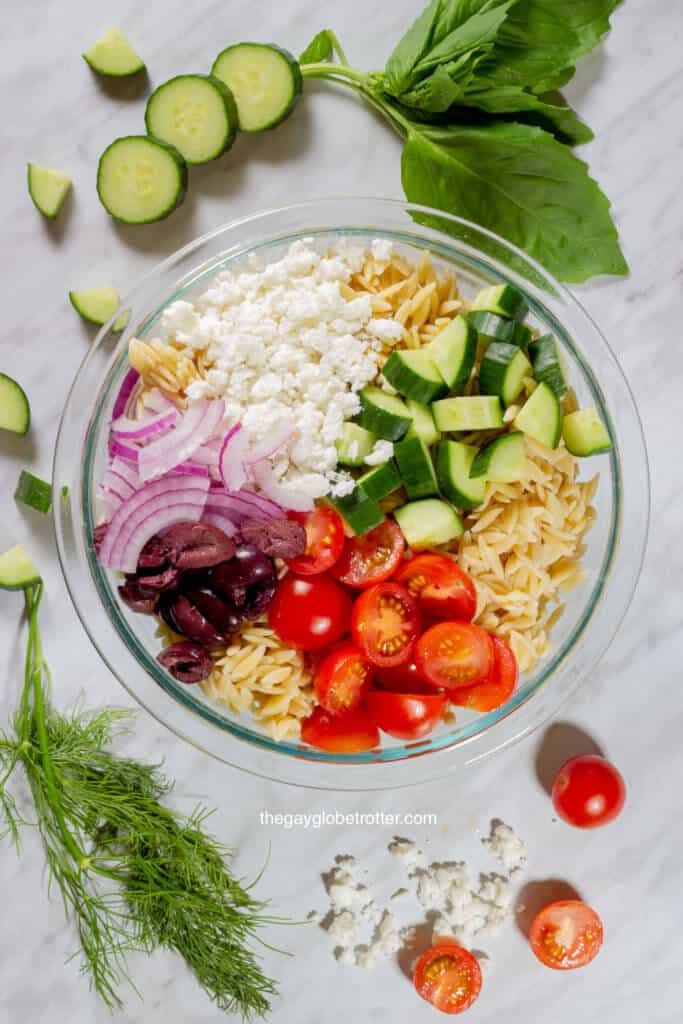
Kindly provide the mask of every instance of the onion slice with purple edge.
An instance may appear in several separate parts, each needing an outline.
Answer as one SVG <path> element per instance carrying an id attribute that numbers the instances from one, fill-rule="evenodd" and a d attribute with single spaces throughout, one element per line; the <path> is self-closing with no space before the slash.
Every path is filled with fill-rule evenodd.
<path id="1" fill-rule="evenodd" d="M 247 474 L 245 468 L 245 463 L 248 459 L 249 453 L 249 443 L 246 432 L 238 422 L 226 434 L 221 447 L 218 458 L 218 466 L 222 482 L 228 491 L 238 491 L 247 481 Z"/>
<path id="2" fill-rule="evenodd" d="M 138 460 L 141 478 L 145 481 L 161 477 L 176 466 L 189 460 L 200 445 L 204 444 L 217 430 L 225 414 L 225 408 L 223 400 L 201 400 L 190 405 L 183 418 L 176 427 L 167 434 L 140 450 Z"/>
<path id="3" fill-rule="evenodd" d="M 300 491 L 279 482 L 276 477 L 272 467 L 265 459 L 254 464 L 252 468 L 255 481 L 265 496 L 285 508 L 297 511 L 311 511 L 314 507 L 314 500 L 309 496 L 304 494 Z"/>
<path id="4" fill-rule="evenodd" d="M 112 410 L 112 420 L 115 420 L 128 411 L 129 400 L 139 381 L 139 373 L 131 367 L 125 375 L 123 380 Z"/>
<path id="5" fill-rule="evenodd" d="M 266 438 L 252 445 L 245 459 L 246 464 L 251 465 L 272 456 L 291 441 L 294 433 L 294 428 L 290 420 L 282 419 L 276 422 Z"/>
<path id="6" fill-rule="evenodd" d="M 171 474 L 176 474 L 188 476 L 193 476 L 203 478 L 208 478 L 209 473 L 207 467 L 203 465 L 199 465 L 192 461 L 183 463 L 175 467 L 171 470 Z"/>
<path id="7" fill-rule="evenodd" d="M 120 417 L 111 424 L 111 433 L 116 439 L 126 441 L 145 442 L 158 435 L 166 433 L 177 424 L 179 417 L 179 410 L 171 409 L 149 415 L 143 419 L 132 419 L 126 416 Z"/>
<path id="8" fill-rule="evenodd" d="M 126 461 L 136 466 L 138 465 L 140 449 L 135 448 L 130 445 L 125 444 L 110 436 L 109 445 L 109 453 L 112 458 L 118 458 Z"/>
<path id="9" fill-rule="evenodd" d="M 177 410 L 177 407 L 173 401 L 158 388 L 152 388 L 146 394 L 144 400 L 144 408 L 151 413 L 157 413 L 172 410 Z"/>

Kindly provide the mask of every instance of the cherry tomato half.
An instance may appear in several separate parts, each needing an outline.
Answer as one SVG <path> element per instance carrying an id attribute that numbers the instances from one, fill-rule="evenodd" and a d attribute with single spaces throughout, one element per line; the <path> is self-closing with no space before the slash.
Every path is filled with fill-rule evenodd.
<path id="1" fill-rule="evenodd" d="M 417 604 L 405 589 L 394 583 L 384 582 L 365 590 L 356 600 L 353 609 L 351 627 L 354 642 L 372 664 L 383 667 L 398 665 L 410 659 L 414 643 L 420 631 L 421 620 Z"/>
<path id="2" fill-rule="evenodd" d="M 491 711 L 505 704 L 514 691 L 518 678 L 518 666 L 514 653 L 506 642 L 499 637 L 491 636 L 494 658 L 490 675 L 486 680 L 473 686 L 457 691 L 452 697 L 452 702 L 457 705 L 482 712 Z"/>
<path id="3" fill-rule="evenodd" d="M 331 714 L 342 714 L 356 708 L 360 703 L 364 691 L 372 678 L 372 668 L 357 648 L 352 643 L 345 643 L 326 655 L 318 667 L 315 678 L 315 691 L 321 706 Z"/>
<path id="4" fill-rule="evenodd" d="M 292 571 L 302 575 L 313 575 L 327 570 L 338 560 L 344 545 L 344 527 L 342 518 L 333 508 L 319 507 L 308 513 L 292 511 L 288 513 L 288 518 L 297 521 L 305 528 L 307 540 L 305 553 L 286 561 Z"/>
<path id="5" fill-rule="evenodd" d="M 420 996 L 440 1011 L 454 1015 L 468 1009 L 476 1000 L 481 990 L 482 982 L 481 969 L 477 960 L 472 953 L 455 943 L 442 941 L 425 952 L 419 959 L 414 970 L 413 980 L 415 989 Z"/>
<path id="6" fill-rule="evenodd" d="M 299 576 L 289 571 L 280 581 L 269 608 L 269 624 L 284 644 L 306 651 L 315 650 L 330 646 L 348 632 L 351 614 L 351 600 L 346 590 L 326 573 L 313 576 Z"/>
<path id="7" fill-rule="evenodd" d="M 475 624 L 454 621 L 440 623 L 428 629 L 419 639 L 415 648 L 415 658 L 418 669 L 432 684 L 450 691 L 482 682 L 490 675 L 494 660 L 492 638 Z"/>
<path id="8" fill-rule="evenodd" d="M 383 581 L 390 577 L 402 560 L 405 549 L 405 542 L 401 531 L 396 522 L 391 519 L 386 520 L 363 536 L 346 538 L 341 556 L 334 566 L 333 575 L 347 586 L 356 589 L 362 589 Z"/>
<path id="9" fill-rule="evenodd" d="M 623 778 L 615 766 L 599 755 L 585 755 L 572 758 L 563 765 L 555 780 L 552 791 L 553 804 L 559 816 L 569 824 L 579 828 L 593 828 L 608 823 L 618 816 L 625 802 L 626 790 Z"/>
<path id="10" fill-rule="evenodd" d="M 446 696 L 438 694 L 415 694 L 393 693 L 374 689 L 366 694 L 364 703 L 370 717 L 381 730 L 394 737 L 405 740 L 413 740 L 418 739 L 430 733 L 441 719 L 448 703 Z"/>
<path id="11" fill-rule="evenodd" d="M 420 554 L 406 561 L 399 569 L 395 576 L 395 581 L 404 586 L 417 601 L 422 611 L 427 615 L 442 619 L 471 621 L 476 611 L 477 597 L 474 585 L 470 578 L 453 559 L 441 555 L 431 554 Z"/>
<path id="12" fill-rule="evenodd" d="M 353 753 L 369 750 L 379 745 L 380 739 L 378 729 L 366 713 L 361 710 L 354 710 L 342 715 L 330 715 L 321 707 L 316 707 L 311 715 L 302 722 L 301 735 L 303 742 L 320 749 L 333 753 Z"/>
<path id="13" fill-rule="evenodd" d="M 415 660 L 412 658 L 400 665 L 386 668 L 375 668 L 375 683 L 380 689 L 396 693 L 417 694 L 425 693 L 430 694 L 441 692 L 427 681 L 418 670 Z"/>
<path id="14" fill-rule="evenodd" d="M 603 925 L 597 913 L 584 903 L 577 900 L 553 902 L 541 910 L 532 923 L 529 936 L 531 947 L 535 955 L 544 965 L 557 970 L 569 970 L 584 966 L 591 962 L 600 950 L 603 940 Z"/>

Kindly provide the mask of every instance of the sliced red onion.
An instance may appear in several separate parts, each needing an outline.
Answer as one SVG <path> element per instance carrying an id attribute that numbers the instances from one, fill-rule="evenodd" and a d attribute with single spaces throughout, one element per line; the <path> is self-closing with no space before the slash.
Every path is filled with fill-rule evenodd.
<path id="1" fill-rule="evenodd" d="M 102 492 L 111 494 L 124 500 L 129 497 L 135 492 L 135 488 L 126 481 L 116 475 L 113 471 L 109 470 L 103 478 L 100 484 L 100 488 Z"/>
<path id="2" fill-rule="evenodd" d="M 145 396 L 144 403 L 144 408 L 151 413 L 158 413 L 173 410 L 177 410 L 177 407 L 171 399 L 158 388 L 154 388 L 149 390 Z"/>
<path id="3" fill-rule="evenodd" d="M 215 495 L 227 495 L 232 498 L 239 498 L 241 505 L 249 505 L 253 517 L 259 516 L 267 518 L 283 515 L 283 507 L 272 501 L 263 495 L 244 488 L 236 492 L 226 492 L 220 482 L 212 481 L 208 500 L 214 501 Z"/>
<path id="4" fill-rule="evenodd" d="M 219 455 L 218 464 L 221 480 L 228 491 L 238 491 L 247 480 L 245 465 L 249 458 L 249 443 L 246 433 L 239 422 L 229 430 L 223 441 Z"/>
<path id="5" fill-rule="evenodd" d="M 190 459 L 198 448 L 208 440 L 217 430 L 225 414 L 225 408 L 223 400 L 201 400 L 190 405 L 184 416 L 173 430 L 141 450 L 138 462 L 141 478 L 146 481 L 160 477 L 176 466 Z"/>
<path id="6" fill-rule="evenodd" d="M 152 438 L 168 432 L 179 421 L 179 412 L 175 408 L 150 415 L 141 421 L 124 416 L 120 417 L 112 423 L 111 431 L 114 438 L 125 441 L 147 442 Z"/>
<path id="7" fill-rule="evenodd" d="M 188 461 L 173 468 L 171 472 L 173 474 L 178 474 L 188 476 L 192 476 L 204 478 L 208 478 L 208 468 L 193 461 Z"/>
<path id="8" fill-rule="evenodd" d="M 233 493 L 219 492 L 211 490 L 207 497 L 205 509 L 206 513 L 219 513 L 238 525 L 242 521 L 254 517 L 254 507 L 252 503 L 242 499 L 241 493 Z"/>
<path id="9" fill-rule="evenodd" d="M 124 378 L 117 396 L 115 400 L 112 412 L 112 421 L 123 415 L 127 411 L 129 400 L 139 381 L 139 375 L 137 371 L 131 368 L 129 369 Z"/>
<path id="10" fill-rule="evenodd" d="M 123 443 L 110 436 L 109 446 L 109 450 L 111 458 L 117 458 L 125 460 L 136 466 L 138 465 L 139 455 L 140 450 L 129 445 Z"/>
<path id="11" fill-rule="evenodd" d="M 212 505 L 206 505 L 202 514 L 201 522 L 218 527 L 231 537 L 237 533 L 238 528 L 234 521 L 223 511 Z"/>
<path id="12" fill-rule="evenodd" d="M 277 421 L 271 429 L 267 437 L 256 443 L 251 445 L 245 461 L 250 466 L 272 456 L 280 449 L 290 442 L 293 436 L 294 430 L 291 420 L 283 419 Z"/>
<path id="13" fill-rule="evenodd" d="M 109 468 L 109 470 L 129 483 L 134 489 L 138 489 L 141 483 L 137 469 L 131 463 L 119 458 L 114 458 Z"/>
<path id="14" fill-rule="evenodd" d="M 311 511 L 314 507 L 314 500 L 309 496 L 304 494 L 300 491 L 278 481 L 271 465 L 265 459 L 253 465 L 254 478 L 264 495 L 284 508 L 299 511 Z"/>

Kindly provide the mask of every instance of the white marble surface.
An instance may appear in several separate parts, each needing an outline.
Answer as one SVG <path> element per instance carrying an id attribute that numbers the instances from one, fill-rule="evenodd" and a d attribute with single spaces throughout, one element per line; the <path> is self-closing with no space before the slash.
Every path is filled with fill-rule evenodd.
<path id="1" fill-rule="evenodd" d="M 359 796 L 292 790 L 235 772 L 182 745 L 143 713 L 128 748 L 142 756 L 164 758 L 183 798 L 202 796 L 218 807 L 214 828 L 235 848 L 237 871 L 253 874 L 272 846 L 271 861 L 258 889 L 283 914 L 296 916 L 324 902 L 319 876 L 338 851 L 356 851 L 378 875 L 392 827 L 288 831 L 259 824 L 259 811 L 368 810 L 436 812 L 438 827 L 410 829 L 438 858 L 473 852 L 490 816 L 500 815 L 513 824 L 530 845 L 529 879 L 566 879 L 602 911 L 607 936 L 604 951 L 589 971 L 566 977 L 539 969 L 516 928 L 488 945 L 495 964 L 482 997 L 467 1019 L 596 1024 L 672 1024 L 681 1020 L 681 912 L 683 867 L 681 660 L 683 653 L 680 523 L 683 475 L 679 441 L 683 366 L 681 343 L 683 116 L 683 19 L 676 0 L 637 0 L 619 10 L 607 45 L 583 63 L 568 93 L 598 137 L 584 152 L 610 197 L 632 272 L 630 279 L 598 281 L 579 294 L 618 352 L 636 393 L 652 458 L 654 523 L 645 571 L 631 612 L 609 652 L 559 725 L 467 775 L 404 792 Z M 113 19 L 130 34 L 149 64 L 155 83 L 174 73 L 205 68 L 221 45 L 253 35 L 300 49 L 315 30 L 328 24 L 337 30 L 357 67 L 377 66 L 419 6 L 406 0 L 328 0 L 246 4 L 210 2 L 70 0 L 9 0 L 3 8 L 0 53 L 2 245 L 0 368 L 22 379 L 32 399 L 35 426 L 28 441 L 0 437 L 1 542 L 27 541 L 48 579 L 43 627 L 60 705 L 84 693 L 89 703 L 127 701 L 92 649 L 66 597 L 48 524 L 10 500 L 18 471 L 24 464 L 48 476 L 60 409 L 91 335 L 68 305 L 67 289 L 112 282 L 124 290 L 159 259 L 215 224 L 286 200 L 339 193 L 400 196 L 399 143 L 348 96 L 315 87 L 279 131 L 239 142 L 226 160 L 193 175 L 189 200 L 168 222 L 140 231 L 114 227 L 99 205 L 93 185 L 97 156 L 107 142 L 140 126 L 145 97 L 115 98 L 97 84 L 78 54 Z M 7 845 L 0 852 L 3 910 L 0 926 L 0 1021 L 10 1024 L 97 1024 L 111 1019 L 66 957 L 76 943 L 57 899 L 46 902 L 43 858 L 36 837 L 27 832 L 20 860 Z M 284 929 L 273 938 L 295 954 L 292 959 L 266 952 L 267 967 L 282 983 L 271 1019 L 276 1024 L 435 1020 L 434 1012 L 417 1001 L 395 963 L 364 973 L 335 965 L 327 937 L 313 927 Z M 586 836 L 557 823 L 535 772 L 540 745 L 545 773 L 583 743 L 565 723 L 587 732 L 622 768 L 629 784 L 629 806 L 615 825 Z M 142 1001 L 131 991 L 118 1021 L 211 1024 L 223 1019 L 175 959 L 159 955 L 132 965 Z M 51 228 L 28 202 L 24 181 L 27 158 L 72 171 L 76 198 L 63 221 Z M 16 597 L 0 594 L 0 674 L 3 717 L 18 688 L 23 637 Z"/>

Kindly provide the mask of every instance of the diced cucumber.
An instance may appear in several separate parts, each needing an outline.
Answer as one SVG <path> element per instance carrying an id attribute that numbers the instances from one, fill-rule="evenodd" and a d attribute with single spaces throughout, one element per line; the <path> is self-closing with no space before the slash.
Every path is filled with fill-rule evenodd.
<path id="1" fill-rule="evenodd" d="M 563 426 L 563 435 L 566 447 L 574 456 L 585 457 L 604 452 L 612 449 L 612 443 L 608 430 L 594 407 L 588 407 L 565 415 Z"/>
<path id="2" fill-rule="evenodd" d="M 0 429 L 23 435 L 28 432 L 30 425 L 30 407 L 27 396 L 22 388 L 15 380 L 0 372 Z"/>
<path id="3" fill-rule="evenodd" d="M 15 590 L 22 589 L 40 582 L 41 578 L 39 573 L 22 544 L 19 544 L 0 554 L 0 589 Z"/>
<path id="4" fill-rule="evenodd" d="M 433 498 L 427 498 L 422 500 L 410 502 L 394 511 L 394 515 L 410 548 L 417 550 L 447 543 L 464 532 L 463 524 L 455 509 L 444 500 Z"/>
<path id="5" fill-rule="evenodd" d="M 145 136 L 127 136 L 115 140 L 100 157 L 97 176 L 97 189 L 100 200 L 109 214 L 121 222 L 132 224 L 143 224 L 163 219 L 175 210 L 184 199 L 187 185 L 187 165 L 178 151 L 172 146 Z"/>
<path id="6" fill-rule="evenodd" d="M 384 521 L 385 517 L 377 502 L 368 496 L 364 490 L 357 486 L 350 495 L 327 500 L 340 514 L 356 535 L 364 535 Z"/>
<path id="7" fill-rule="evenodd" d="M 390 460 L 369 470 L 357 479 L 357 487 L 373 500 L 378 502 L 392 493 L 402 485 L 401 476 L 394 460 Z"/>
<path id="8" fill-rule="evenodd" d="M 529 307 L 521 293 L 509 285 L 490 286 L 479 292 L 471 306 L 472 310 L 483 310 L 510 319 L 521 321 L 526 317 L 529 311 Z"/>
<path id="9" fill-rule="evenodd" d="M 556 395 L 546 383 L 539 383 L 514 420 L 514 426 L 521 431 L 552 450 L 558 446 L 562 433 L 562 412 L 560 402 Z"/>
<path id="10" fill-rule="evenodd" d="M 44 514 L 49 513 L 52 503 L 52 489 L 50 484 L 27 471 L 22 469 L 14 494 L 14 499 Z"/>
<path id="11" fill-rule="evenodd" d="M 425 498 L 440 493 L 429 449 L 419 437 L 401 440 L 395 446 L 394 452 L 397 464 L 409 499 Z"/>
<path id="12" fill-rule="evenodd" d="M 51 219 L 56 218 L 63 206 L 72 184 L 72 179 L 67 175 L 57 170 L 31 163 L 27 164 L 28 189 L 31 199 L 38 210 L 45 216 Z"/>
<path id="13" fill-rule="evenodd" d="M 373 385 L 368 385 L 360 391 L 361 411 L 357 418 L 359 424 L 367 430 L 386 440 L 395 441 L 404 436 L 412 422 L 410 414 L 406 405 L 399 397 L 390 394 Z"/>
<path id="14" fill-rule="evenodd" d="M 428 403 L 446 394 L 448 390 L 437 367 L 425 348 L 416 350 L 402 350 L 393 352 L 382 369 L 383 376 L 401 395 L 419 402 Z"/>
<path id="15" fill-rule="evenodd" d="M 145 64 L 127 39 L 118 29 L 114 27 L 105 32 L 82 56 L 93 70 L 99 74 L 111 77 L 123 77 L 137 73 L 145 68 Z"/>
<path id="16" fill-rule="evenodd" d="M 563 367 L 561 354 L 555 338 L 552 334 L 547 334 L 532 342 L 529 347 L 529 351 L 531 358 L 535 377 L 540 382 L 546 383 L 555 393 L 562 400 L 568 392 L 568 388 Z"/>
<path id="17" fill-rule="evenodd" d="M 428 447 L 433 445 L 440 439 L 441 435 L 435 425 L 431 407 L 409 399 L 406 403 L 408 410 L 412 420 L 411 426 L 406 434 L 406 438 L 413 437 L 420 437 Z"/>
<path id="18" fill-rule="evenodd" d="M 532 367 L 523 350 L 515 345 L 507 342 L 495 341 L 490 344 L 483 355 L 479 371 L 479 387 L 481 394 L 498 395 L 506 406 L 512 404 L 522 391 L 525 377 L 531 374 Z"/>
<path id="19" fill-rule="evenodd" d="M 280 123 L 292 112 L 302 88 L 302 78 L 298 62 L 288 51 L 274 45 L 245 42 L 228 47 L 219 54 L 214 62 L 211 74 L 225 83 L 232 92 L 237 106 L 239 127 L 243 132 L 256 132 L 274 127 Z"/>
<path id="20" fill-rule="evenodd" d="M 477 332 L 464 316 L 459 315 L 440 331 L 426 349 L 437 367 L 449 390 L 454 391 L 461 391 L 470 379 L 477 352 Z"/>
<path id="21" fill-rule="evenodd" d="M 343 423 L 341 437 L 335 442 L 338 454 L 338 461 L 344 466 L 362 466 L 365 458 L 372 450 L 377 440 L 377 435 L 352 422 Z"/>
<path id="22" fill-rule="evenodd" d="M 500 399 L 496 396 L 485 396 L 463 396 L 445 399 L 434 403 L 432 407 L 435 423 L 438 429 L 445 432 L 483 430 L 496 429 L 503 426 L 503 411 Z"/>
<path id="23" fill-rule="evenodd" d="M 470 473 L 472 479 L 482 479 L 500 483 L 511 483 L 520 481 L 525 479 L 527 472 L 527 463 L 524 439 L 524 435 L 519 431 L 509 433 L 493 440 L 479 451 L 472 463 Z"/>
<path id="24" fill-rule="evenodd" d="M 72 305 L 76 310 L 86 321 L 101 326 L 108 322 L 119 307 L 120 301 L 118 290 L 109 287 L 69 291 L 69 298 Z M 113 330 L 119 332 L 125 327 L 128 318 L 127 314 L 122 314 L 112 326 Z"/>
<path id="25" fill-rule="evenodd" d="M 436 459 L 436 468 L 438 481 L 443 494 L 459 508 L 467 510 L 477 507 L 484 501 L 486 489 L 486 480 L 479 478 L 475 479 L 470 476 L 470 469 L 478 451 L 477 447 L 451 440 L 440 442 L 437 448 Z"/>
<path id="26" fill-rule="evenodd" d="M 525 325 L 515 320 L 511 320 L 482 310 L 476 310 L 468 313 L 468 320 L 477 332 L 480 338 L 487 342 L 496 341 L 505 341 L 524 349 L 528 348 L 533 336 L 531 330 Z"/>
<path id="27" fill-rule="evenodd" d="M 148 101 L 145 113 L 145 123 L 148 134 L 175 147 L 189 165 L 206 164 L 220 156 L 230 148 L 236 136 L 238 119 L 235 101 L 228 87 L 221 80 L 209 75 L 188 74 L 174 77 L 157 88 Z"/>

